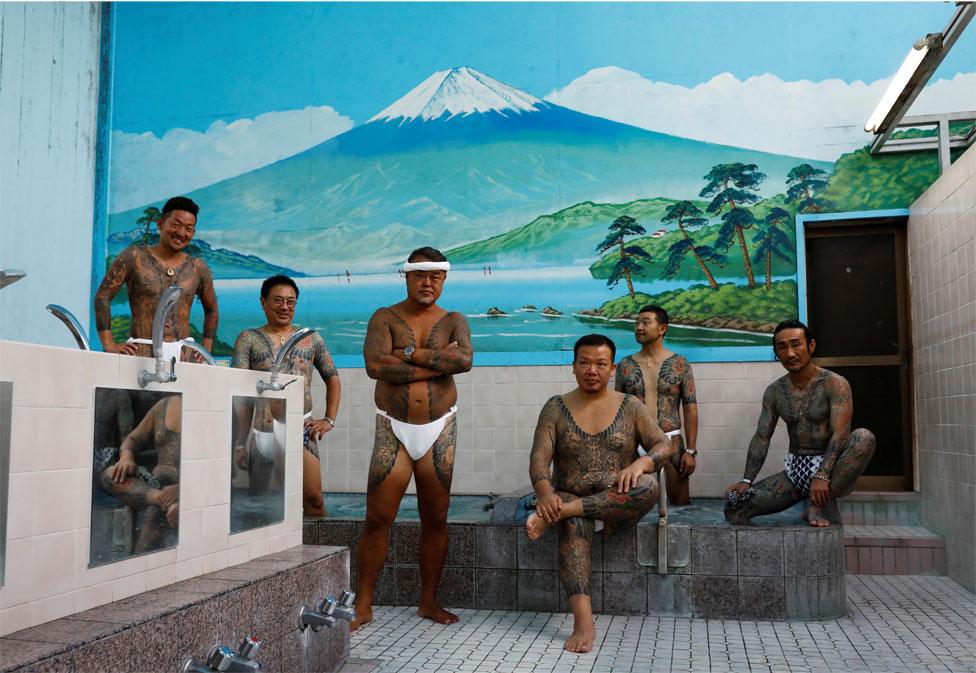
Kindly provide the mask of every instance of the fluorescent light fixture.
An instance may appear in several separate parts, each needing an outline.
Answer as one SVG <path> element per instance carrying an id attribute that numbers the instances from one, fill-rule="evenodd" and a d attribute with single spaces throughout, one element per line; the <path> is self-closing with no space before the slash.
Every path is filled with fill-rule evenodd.
<path id="1" fill-rule="evenodd" d="M 881 125 L 929 52 L 929 41 L 925 39 L 918 41 L 909 52 L 901 66 L 894 76 L 886 91 L 864 127 L 865 131 L 876 134 L 880 132 Z"/>

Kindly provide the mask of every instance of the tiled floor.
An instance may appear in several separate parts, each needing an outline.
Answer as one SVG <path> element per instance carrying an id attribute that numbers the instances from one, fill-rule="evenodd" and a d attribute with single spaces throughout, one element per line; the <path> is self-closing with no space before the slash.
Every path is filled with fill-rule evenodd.
<path id="1" fill-rule="evenodd" d="M 460 610 L 461 624 L 445 627 L 416 617 L 414 608 L 379 607 L 375 621 L 352 636 L 350 656 L 362 660 L 376 660 L 375 673 L 446 671 L 498 673 L 657 672 L 751 672 L 788 673 L 853 672 L 960 673 L 976 671 L 976 596 L 946 577 L 861 575 L 847 577 L 848 618 L 823 622 L 766 622 L 655 617 L 597 616 L 597 639 L 594 651 L 583 656 L 563 652 L 562 643 L 571 630 L 571 616 L 563 614 L 477 610 Z"/>

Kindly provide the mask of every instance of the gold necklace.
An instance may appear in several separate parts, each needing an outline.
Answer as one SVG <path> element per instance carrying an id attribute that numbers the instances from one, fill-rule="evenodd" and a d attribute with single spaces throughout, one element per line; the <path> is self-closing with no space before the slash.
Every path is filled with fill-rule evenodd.
<path id="1" fill-rule="evenodd" d="M 279 345 L 283 345 L 287 339 L 292 333 L 291 330 L 283 335 L 279 332 L 274 331 L 269 328 L 271 327 L 266 327 L 264 331 L 269 334 L 275 336 L 279 338 Z"/>

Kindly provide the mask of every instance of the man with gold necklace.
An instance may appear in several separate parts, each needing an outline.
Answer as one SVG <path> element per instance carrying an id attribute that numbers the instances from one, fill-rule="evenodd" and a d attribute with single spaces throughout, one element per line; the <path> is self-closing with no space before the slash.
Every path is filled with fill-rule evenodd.
<path id="1" fill-rule="evenodd" d="M 336 426 L 341 392 L 340 380 L 324 341 L 318 333 L 313 333 L 302 340 L 292 351 L 283 372 L 304 377 L 304 403 L 306 438 L 303 456 L 303 510 L 305 516 L 325 516 L 322 494 L 320 464 L 317 442 Z M 289 276 L 277 275 L 266 279 L 262 285 L 260 303 L 266 317 L 266 324 L 257 328 L 243 330 L 234 345 L 233 367 L 268 372 L 279 349 L 297 329 L 292 323 L 299 293 L 297 285 Z M 326 413 L 322 419 L 312 420 L 311 378 L 313 369 L 318 371 L 325 383 L 326 391 Z M 235 461 L 240 469 L 247 469 L 248 457 L 244 444 L 235 440 Z M 241 427 L 245 427 L 251 418 L 249 413 L 248 418 Z M 247 410 L 243 404 L 241 414 L 246 414 Z"/>
<path id="2" fill-rule="evenodd" d="M 685 358 L 668 350 L 662 342 L 669 325 L 668 313 L 660 306 L 645 306 L 639 310 L 635 326 L 635 339 L 641 346 L 641 351 L 622 359 L 618 365 L 615 378 L 615 390 L 637 396 L 649 409 L 672 443 L 673 459 L 666 465 L 668 501 L 675 505 L 690 505 L 689 478 L 696 468 L 698 419 L 696 392 L 691 366 Z M 682 437 L 682 414 L 684 418 L 684 441 Z"/>

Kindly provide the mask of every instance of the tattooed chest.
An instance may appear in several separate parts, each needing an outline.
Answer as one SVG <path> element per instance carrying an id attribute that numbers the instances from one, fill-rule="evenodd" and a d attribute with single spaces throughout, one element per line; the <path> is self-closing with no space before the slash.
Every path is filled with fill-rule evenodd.
<path id="1" fill-rule="evenodd" d="M 799 437 L 822 434 L 830 418 L 830 406 L 828 396 L 821 385 L 814 389 L 797 391 L 784 387 L 779 396 L 777 407 L 780 415 Z"/>

